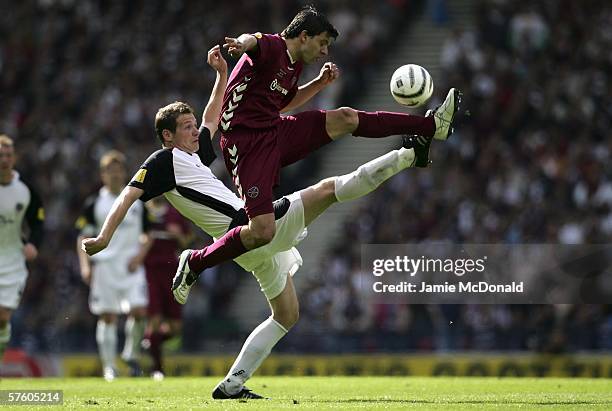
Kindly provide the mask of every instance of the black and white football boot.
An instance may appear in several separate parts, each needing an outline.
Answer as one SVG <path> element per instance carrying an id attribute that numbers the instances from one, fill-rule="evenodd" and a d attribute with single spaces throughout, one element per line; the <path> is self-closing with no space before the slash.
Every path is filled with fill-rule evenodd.
<path id="1" fill-rule="evenodd" d="M 429 159 L 429 152 L 432 139 L 431 137 L 425 137 L 416 135 L 412 135 L 408 136 L 406 135 L 402 137 L 402 146 L 407 149 L 414 148 L 415 158 L 412 166 L 417 167 L 424 168 L 428 167 L 431 162 Z"/>
<path id="2" fill-rule="evenodd" d="M 440 140 L 446 140 L 453 134 L 453 124 L 456 114 L 459 110 L 462 94 L 458 89 L 451 88 L 442 104 L 433 110 L 433 114 L 435 123 L 435 131 L 433 138 Z"/>
<path id="3" fill-rule="evenodd" d="M 181 253 L 177 270 L 172 282 L 172 292 L 176 301 L 181 304 L 185 304 L 191 288 L 198 278 L 199 274 L 192 271 L 189 266 L 188 260 L 193 250 L 187 249 Z"/>

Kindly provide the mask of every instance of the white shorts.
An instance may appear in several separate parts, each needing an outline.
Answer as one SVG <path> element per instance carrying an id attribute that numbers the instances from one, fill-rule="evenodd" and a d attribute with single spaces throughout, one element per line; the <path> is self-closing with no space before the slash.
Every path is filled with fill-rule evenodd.
<path id="1" fill-rule="evenodd" d="M 89 302 L 90 311 L 95 315 L 99 315 L 104 313 L 119 314 L 125 314 L 134 308 L 141 307 L 147 307 L 148 303 L 148 291 L 144 267 L 140 266 L 135 272 L 131 273 L 127 272 L 127 263 L 118 264 L 113 260 L 109 261 L 99 261 L 95 263 L 92 269 L 92 275 Z"/>
<path id="2" fill-rule="evenodd" d="M 16 272 L 6 273 L 0 273 L 1 280 L 0 283 L 0 306 L 14 310 L 18 307 L 26 284 L 28 273 L 26 269 L 22 269 Z"/>
<path id="3" fill-rule="evenodd" d="M 254 274 L 268 300 L 275 298 L 282 292 L 286 284 L 288 274 L 293 276 L 302 265 L 303 261 L 298 251 L 294 246 L 304 239 L 307 233 L 304 223 L 304 209 L 300 193 L 294 193 L 286 196 L 290 203 L 289 208 L 284 216 L 276 221 L 276 232 L 273 240 L 268 244 L 244 254 L 235 259 L 240 266 Z"/>

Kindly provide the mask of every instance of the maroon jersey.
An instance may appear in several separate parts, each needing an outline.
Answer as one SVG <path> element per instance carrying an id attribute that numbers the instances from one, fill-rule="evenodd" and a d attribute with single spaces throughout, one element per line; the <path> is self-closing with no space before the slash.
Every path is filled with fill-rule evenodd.
<path id="1" fill-rule="evenodd" d="M 177 251 L 179 247 L 178 241 L 169 233 L 167 227 L 171 224 L 179 225 L 184 233 L 189 232 L 189 227 L 184 218 L 172 207 L 166 205 L 165 207 L 159 207 L 159 210 L 149 211 L 150 225 L 149 235 L 152 237 L 153 243 L 149 251 L 145 260 L 145 265 L 150 265 L 161 264 L 171 262 L 173 263 L 177 261 Z"/>
<path id="2" fill-rule="evenodd" d="M 278 35 L 255 33 L 258 43 L 257 50 L 243 54 L 232 72 L 225 92 L 223 106 L 219 125 L 222 132 L 227 133 L 237 126 L 252 129 L 262 129 L 276 126 L 280 120 L 280 110 L 287 106 L 296 94 L 298 86 L 297 82 L 303 68 L 302 62 L 292 62 L 284 40 Z"/>

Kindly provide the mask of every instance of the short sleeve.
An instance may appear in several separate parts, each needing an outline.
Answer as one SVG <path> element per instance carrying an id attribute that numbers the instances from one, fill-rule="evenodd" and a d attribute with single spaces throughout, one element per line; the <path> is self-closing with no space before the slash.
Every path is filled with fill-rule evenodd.
<path id="1" fill-rule="evenodd" d="M 284 42 L 278 35 L 264 34 L 258 32 L 253 34 L 256 37 L 258 46 L 256 50 L 247 52 L 250 58 L 257 61 L 261 64 L 270 61 L 277 60 L 284 47 Z M 283 45 L 278 42 L 283 42 Z"/>
<path id="2" fill-rule="evenodd" d="M 37 247 L 40 247 L 43 239 L 43 227 L 45 216 L 45 214 L 42 202 L 37 192 L 31 185 L 24 181 L 24 183 L 30 191 L 30 201 L 26 210 L 25 216 L 30 232 L 28 240 Z"/>
<path id="3" fill-rule="evenodd" d="M 211 136 L 210 131 L 206 126 L 202 125 L 199 130 L 200 131 L 199 142 L 199 149 L 197 153 L 201 160 L 204 165 L 210 166 L 215 159 L 216 159 L 216 155 L 213 148 Z"/>
<path id="4" fill-rule="evenodd" d="M 86 237 L 94 236 L 97 232 L 94 209 L 97 196 L 91 196 L 86 200 L 83 208 L 80 214 L 75 223 L 75 227 L 80 233 L 82 235 Z"/>
<path id="5" fill-rule="evenodd" d="M 141 189 L 145 192 L 140 198 L 144 203 L 149 200 L 173 189 L 176 185 L 174 176 L 173 157 L 170 149 L 162 149 L 154 153 L 149 157 L 132 178 L 128 185 Z"/>

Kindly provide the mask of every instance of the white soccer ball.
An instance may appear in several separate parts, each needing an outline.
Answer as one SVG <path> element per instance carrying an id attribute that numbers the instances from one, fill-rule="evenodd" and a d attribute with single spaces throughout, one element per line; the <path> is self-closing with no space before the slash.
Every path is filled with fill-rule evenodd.
<path id="1" fill-rule="evenodd" d="M 416 64 L 407 64 L 396 69 L 391 78 L 390 85 L 390 90 L 393 97 L 399 104 L 410 107 L 418 107 L 424 104 L 431 96 L 433 92 L 433 81 L 430 75 L 426 69 Z"/>

